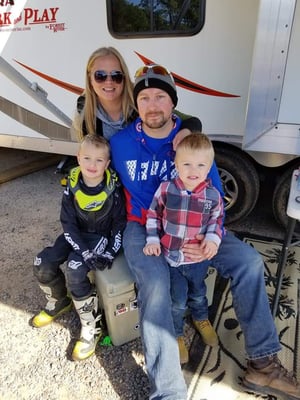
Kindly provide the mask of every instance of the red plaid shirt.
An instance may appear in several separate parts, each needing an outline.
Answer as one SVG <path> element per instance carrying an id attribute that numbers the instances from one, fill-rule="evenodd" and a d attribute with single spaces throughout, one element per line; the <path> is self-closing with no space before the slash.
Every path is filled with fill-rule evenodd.
<path id="1" fill-rule="evenodd" d="M 181 249 L 184 244 L 189 241 L 194 241 L 197 234 L 204 234 L 205 240 L 214 241 L 218 247 L 222 239 L 223 229 L 223 201 L 218 190 L 211 185 L 211 181 L 207 180 L 199 185 L 193 192 L 188 192 L 184 187 L 179 177 L 171 181 L 161 183 L 154 196 L 147 215 L 147 221 L 146 225 L 147 233 L 147 243 L 161 243 L 163 252 L 169 264 L 173 266 L 191 262 L 191 260 L 185 258 Z"/>

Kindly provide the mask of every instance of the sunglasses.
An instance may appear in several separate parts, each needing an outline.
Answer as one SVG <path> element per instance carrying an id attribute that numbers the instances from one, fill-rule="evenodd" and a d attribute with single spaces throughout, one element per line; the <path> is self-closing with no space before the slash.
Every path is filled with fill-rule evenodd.
<path id="1" fill-rule="evenodd" d="M 150 70 L 151 72 L 152 70 L 153 74 L 165 76 L 170 76 L 173 81 L 173 77 L 169 70 L 161 65 L 154 64 L 152 65 L 146 65 L 141 67 L 137 70 L 135 74 L 135 78 L 143 77 L 143 76 L 147 75 Z"/>
<path id="2" fill-rule="evenodd" d="M 111 77 L 112 81 L 118 84 L 119 84 L 123 81 L 124 75 L 121 71 L 113 71 L 109 74 L 102 70 L 96 70 L 94 74 L 94 78 L 96 82 L 101 83 L 105 82 L 109 76 Z"/>

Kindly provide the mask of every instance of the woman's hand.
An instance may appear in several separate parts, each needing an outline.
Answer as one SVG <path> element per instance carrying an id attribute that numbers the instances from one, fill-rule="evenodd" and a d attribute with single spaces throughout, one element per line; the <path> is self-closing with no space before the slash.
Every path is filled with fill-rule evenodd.
<path id="1" fill-rule="evenodd" d="M 191 131 L 188 129 L 184 128 L 184 129 L 179 130 L 174 139 L 173 140 L 173 148 L 175 152 L 179 143 L 187 136 L 191 134 Z"/>

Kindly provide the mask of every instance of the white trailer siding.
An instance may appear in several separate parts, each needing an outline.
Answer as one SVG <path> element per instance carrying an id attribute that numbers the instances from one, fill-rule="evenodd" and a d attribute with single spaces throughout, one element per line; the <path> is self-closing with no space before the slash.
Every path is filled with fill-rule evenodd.
<path id="1" fill-rule="evenodd" d="M 6 0 L 0 4 L 0 146 L 72 155 L 76 154 L 78 144 L 70 138 L 70 127 L 76 105 L 77 98 L 84 88 L 85 68 L 88 57 L 97 47 L 114 46 L 122 53 L 133 77 L 134 71 L 144 63 L 154 62 L 165 65 L 173 74 L 177 83 L 180 111 L 199 117 L 202 122 L 203 130 L 214 141 L 217 162 L 226 195 L 227 220 L 233 221 L 246 215 L 254 208 L 259 192 L 259 177 L 256 161 L 264 166 L 281 167 L 279 180 L 273 196 L 274 215 L 283 223 L 291 172 L 300 162 L 300 113 L 298 97 L 300 86 L 298 75 L 300 68 L 300 4 L 294 0 L 198 0 L 199 29 L 189 33 L 169 30 L 159 36 L 153 31 L 138 38 L 136 31 L 123 35 L 108 28 L 116 21 L 118 8 L 113 14 L 109 9 L 115 0 L 90 0 L 86 3 L 69 0 Z M 124 0 L 123 7 L 146 14 L 138 0 Z M 149 7 L 155 3 L 149 1 Z"/>
<path id="2" fill-rule="evenodd" d="M 35 82 L 47 92 L 48 100 L 72 120 L 77 95 L 59 87 L 24 68 L 15 61 L 20 62 L 55 79 L 83 88 L 84 80 L 85 64 L 90 54 L 94 49 L 103 45 L 112 45 L 119 49 L 124 56 L 132 73 L 143 63 L 136 52 L 155 62 L 165 65 L 173 72 L 186 79 L 213 90 L 236 95 L 238 97 L 222 97 L 200 94 L 178 87 L 179 97 L 178 108 L 184 112 L 198 116 L 202 121 L 204 131 L 212 135 L 237 135 L 240 143 L 244 129 L 253 49 L 255 36 L 258 7 L 258 0 L 230 0 L 223 6 L 216 0 L 207 1 L 204 27 L 197 35 L 167 38 L 140 38 L 117 39 L 111 36 L 107 28 L 106 1 L 90 0 L 88 8 L 79 2 L 51 0 L 51 1 L 40 0 L 37 7 L 35 0 L 24 1 L 23 19 L 16 26 L 18 30 L 8 30 L 14 27 L 0 27 L 1 57 L 20 73 L 30 82 Z M 60 119 L 25 93 L 2 73 L 0 77 L 0 96 L 40 116 L 66 126 Z M 6 145 L 2 135 L 11 135 L 40 138 L 43 133 L 30 130 L 1 113 L 0 145 Z M 46 14 L 50 18 L 55 15 L 55 22 L 32 24 L 32 19 L 25 21 L 24 12 L 33 7 L 39 19 Z M 51 132 L 45 132 L 46 136 L 51 138 Z M 63 28 L 55 32 L 56 23 L 58 28 Z"/>

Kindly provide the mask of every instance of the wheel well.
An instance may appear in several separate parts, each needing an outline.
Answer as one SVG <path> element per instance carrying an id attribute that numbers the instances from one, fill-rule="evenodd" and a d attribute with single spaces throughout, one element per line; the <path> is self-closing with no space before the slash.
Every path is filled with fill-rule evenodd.
<path id="1" fill-rule="evenodd" d="M 253 164 L 259 175 L 262 180 L 264 180 L 264 176 L 270 174 L 278 178 L 286 171 L 291 169 L 295 169 L 300 167 L 300 157 L 295 158 L 289 161 L 282 165 L 275 167 L 266 166 L 256 161 L 251 155 L 246 152 L 242 150 L 238 144 L 236 145 L 216 140 L 212 141 L 216 154 L 218 150 L 222 151 L 222 149 L 228 149 L 235 152 L 243 157 Z"/>
<path id="2" fill-rule="evenodd" d="M 249 214 L 255 206 L 259 193 L 259 176 L 253 161 L 250 157 L 237 147 L 219 142 L 214 142 L 215 154 L 215 160 L 219 173 L 223 188 L 224 196 L 224 202 L 226 213 L 226 223 L 230 223 L 243 218 Z"/>
<path id="3" fill-rule="evenodd" d="M 283 193 L 283 178 L 292 171 L 300 167 L 300 157 L 291 160 L 282 165 L 275 167 L 265 166 L 259 163 L 247 153 L 238 146 L 220 141 L 213 141 L 216 156 L 217 168 L 218 166 L 218 158 L 224 154 L 229 153 L 236 155 L 251 164 L 256 171 L 259 178 L 260 184 L 262 191 L 259 195 L 268 197 L 272 206 L 274 218 L 282 225 L 286 225 L 286 221 L 284 221 L 284 215 L 286 207 L 286 203 L 285 199 L 288 195 L 286 186 Z M 231 219 L 236 220 L 235 215 Z M 265 192 L 267 188 L 269 192 Z M 278 192 L 279 194 L 279 201 L 278 201 Z M 273 198 L 277 195 L 277 199 Z"/>
<path id="4" fill-rule="evenodd" d="M 216 153 L 219 149 L 220 151 L 226 149 L 227 149 L 235 152 L 241 156 L 245 158 L 250 162 L 258 169 L 260 165 L 260 164 L 256 162 L 257 161 L 246 152 L 242 150 L 239 146 L 232 144 L 220 141 L 213 140 L 212 142 Z"/>

